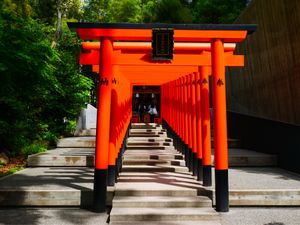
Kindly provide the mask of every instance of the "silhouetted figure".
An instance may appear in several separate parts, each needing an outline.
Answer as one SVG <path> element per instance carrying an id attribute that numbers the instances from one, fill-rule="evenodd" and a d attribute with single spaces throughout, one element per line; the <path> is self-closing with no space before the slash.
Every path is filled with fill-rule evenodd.
<path id="1" fill-rule="evenodd" d="M 144 116 L 146 109 L 146 107 L 141 101 L 138 107 L 138 111 L 140 122 L 144 122 Z"/>
<path id="2" fill-rule="evenodd" d="M 154 123 L 154 119 L 157 114 L 158 116 L 158 113 L 156 107 L 153 103 L 151 103 L 148 108 L 148 112 L 150 115 L 150 122 L 153 123 Z"/>

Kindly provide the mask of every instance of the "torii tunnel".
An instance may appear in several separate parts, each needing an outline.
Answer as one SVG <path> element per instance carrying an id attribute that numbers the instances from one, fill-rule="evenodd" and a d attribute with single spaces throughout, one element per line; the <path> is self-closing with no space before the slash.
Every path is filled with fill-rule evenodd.
<path id="1" fill-rule="evenodd" d="M 122 163 L 122 155 L 124 150 L 132 115 L 132 90 L 134 85 L 159 85 L 161 89 L 161 105 L 160 114 L 164 124 L 171 130 L 172 136 L 177 147 L 184 154 L 189 169 L 206 186 L 212 186 L 212 171 L 210 113 L 208 76 L 212 74 L 212 97 L 214 137 L 214 160 L 215 176 L 216 210 L 222 212 L 227 212 L 229 207 L 228 162 L 225 70 L 225 66 L 244 66 L 244 55 L 234 55 L 235 43 L 241 42 L 256 29 L 256 25 L 232 25 L 174 24 L 118 24 L 96 23 L 68 23 L 69 28 L 76 31 L 81 40 L 90 42 L 82 42 L 83 51 L 80 56 L 80 65 L 93 65 L 93 71 L 99 72 L 98 103 L 95 160 L 94 185 L 94 205 L 95 211 L 101 212 L 106 210 L 106 198 L 107 186 L 113 186 L 115 182 Z M 171 29 L 174 33 L 174 47 L 173 58 L 169 60 L 158 60 L 152 58 L 152 29 Z"/>

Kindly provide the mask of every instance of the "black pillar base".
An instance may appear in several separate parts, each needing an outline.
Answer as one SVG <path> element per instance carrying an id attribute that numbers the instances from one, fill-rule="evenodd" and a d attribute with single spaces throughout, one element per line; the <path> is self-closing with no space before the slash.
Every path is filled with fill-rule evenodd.
<path id="1" fill-rule="evenodd" d="M 121 148 L 118 154 L 118 157 L 116 161 L 117 161 L 117 165 L 116 163 L 117 167 L 116 169 L 117 169 L 116 179 L 118 177 L 121 169 Z"/>
<path id="2" fill-rule="evenodd" d="M 216 205 L 216 211 L 221 212 L 228 212 L 229 210 L 229 195 L 228 176 L 228 170 L 215 170 L 215 177 Z"/>
<path id="3" fill-rule="evenodd" d="M 193 157 L 193 176 L 197 176 L 198 172 L 198 166 L 197 157 L 197 153 L 194 152 L 192 153 Z"/>
<path id="4" fill-rule="evenodd" d="M 119 175 L 119 172 L 117 164 L 116 163 L 115 170 L 115 183 L 117 183 Z M 117 160 L 118 160 L 118 159 L 117 158 Z"/>
<path id="5" fill-rule="evenodd" d="M 115 180 L 116 174 L 115 170 L 116 172 L 116 166 L 114 165 L 109 165 L 108 168 L 108 177 L 107 182 L 108 180 L 107 185 L 110 186 L 114 186 L 115 184 Z"/>
<path id="6" fill-rule="evenodd" d="M 189 152 L 188 147 L 185 143 L 184 145 L 184 154 L 185 158 L 186 166 L 189 167 L 189 155 L 188 152 L 189 154 L 188 150 Z"/>
<path id="7" fill-rule="evenodd" d="M 94 174 L 94 182 L 93 201 L 93 207 L 95 212 L 105 212 L 106 210 L 106 203 L 107 185 L 107 170 L 99 169 L 95 169 Z"/>
<path id="8" fill-rule="evenodd" d="M 212 167 L 211 165 L 207 166 L 209 165 L 204 165 L 203 168 L 203 186 L 212 186 Z"/>
<path id="9" fill-rule="evenodd" d="M 181 140 L 178 136 L 178 145 L 176 150 L 180 152 L 181 153 L 182 152 L 181 148 L 182 144 Z"/>
<path id="10" fill-rule="evenodd" d="M 180 151 L 183 155 L 184 153 L 184 143 L 180 138 Z"/>
<path id="11" fill-rule="evenodd" d="M 197 174 L 197 179 L 198 181 L 202 181 L 203 179 L 203 166 L 202 159 L 198 158 L 197 159 L 197 169 L 198 167 Z"/>
<path id="12" fill-rule="evenodd" d="M 193 161 L 194 161 L 192 149 L 190 148 L 188 148 L 189 160 L 189 164 L 188 168 L 189 166 L 189 171 L 192 172 L 193 170 Z"/>

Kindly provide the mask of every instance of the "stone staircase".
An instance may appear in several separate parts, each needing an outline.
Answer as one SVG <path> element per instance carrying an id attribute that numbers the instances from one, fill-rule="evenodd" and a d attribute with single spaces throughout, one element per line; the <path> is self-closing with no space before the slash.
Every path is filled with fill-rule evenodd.
<path id="1" fill-rule="evenodd" d="M 161 126 L 151 125 L 133 125 L 130 131 L 124 156 L 122 171 L 118 180 L 115 186 L 115 193 L 112 204 L 112 209 L 110 215 L 110 224 L 157 224 L 161 225 L 190 224 L 208 224 L 215 225 L 220 224 L 219 219 L 219 215 L 212 207 L 212 200 L 206 196 L 210 194 L 202 188 L 200 183 L 189 173 L 184 161 L 183 156 L 176 151 L 173 145 L 172 139 L 168 138 L 166 132 Z"/>
<path id="2" fill-rule="evenodd" d="M 166 131 L 155 124 L 132 124 L 132 128 L 127 145 L 127 150 L 124 156 L 123 170 L 115 187 L 108 187 L 107 198 L 107 206 L 113 206 L 112 216 L 128 213 L 128 208 L 135 206 L 130 213 L 140 215 L 156 215 L 156 219 L 161 217 L 154 212 L 145 210 L 155 210 L 162 211 L 162 205 L 173 206 L 165 208 L 167 215 L 171 215 L 172 210 L 178 211 L 201 212 L 206 201 L 210 201 L 208 208 L 211 212 L 213 204 L 210 199 L 215 199 L 214 187 L 205 188 L 193 177 L 188 173 L 183 156 L 173 148 L 173 140 L 166 135 Z M 92 206 L 93 186 L 95 129 L 81 131 L 77 137 L 70 137 L 62 139 L 58 142 L 57 148 L 46 152 L 29 156 L 28 161 L 29 167 L 11 176 L 0 178 L 0 206 L 70 206 L 81 207 Z M 230 206 L 300 206 L 300 175 L 276 167 L 277 161 L 276 156 L 243 149 L 239 140 L 228 139 L 229 153 L 229 194 Z M 166 220 L 163 224 L 175 225 L 172 221 Z M 119 222 L 121 215 L 112 223 L 124 223 Z M 192 215 L 190 221 L 186 224 L 192 224 Z M 184 220 L 176 224 L 185 224 Z M 200 206 L 195 208 L 194 202 Z M 205 224 L 205 220 L 201 220 L 201 224 Z M 115 196 L 113 205 L 111 199 Z M 212 184 L 214 185 L 214 175 Z"/>

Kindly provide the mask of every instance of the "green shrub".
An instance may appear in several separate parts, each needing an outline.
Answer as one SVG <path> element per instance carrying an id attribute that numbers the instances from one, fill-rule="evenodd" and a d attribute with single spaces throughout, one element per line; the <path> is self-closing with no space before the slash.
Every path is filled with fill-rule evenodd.
<path id="1" fill-rule="evenodd" d="M 47 145 L 46 143 L 36 142 L 34 143 L 33 143 L 29 145 L 22 148 L 22 154 L 26 156 L 29 155 L 39 153 L 41 152 L 45 152 L 47 149 Z"/>

